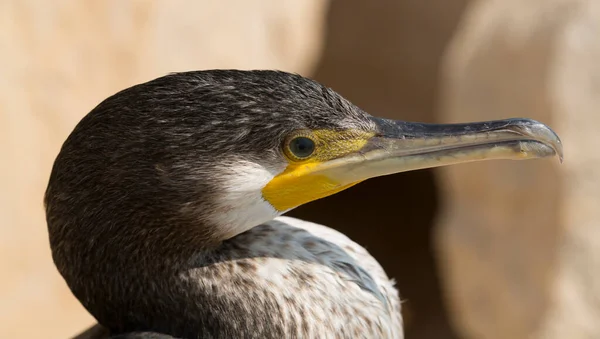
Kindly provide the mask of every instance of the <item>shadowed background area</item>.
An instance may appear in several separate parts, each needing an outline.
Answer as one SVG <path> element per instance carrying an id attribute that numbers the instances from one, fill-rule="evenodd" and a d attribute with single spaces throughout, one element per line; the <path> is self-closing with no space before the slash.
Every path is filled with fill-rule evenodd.
<path id="1" fill-rule="evenodd" d="M 600 97 L 600 40 L 600 4 L 592 0 L 433 0 L 429 1 L 291 0 L 197 2 L 105 1 L 101 2 L 10 0 L 0 2 L 0 145 L 1 149 L 0 184 L 0 338 L 67 338 L 94 323 L 70 292 L 52 264 L 41 201 L 50 170 L 60 146 L 80 118 L 104 98 L 125 87 L 175 71 L 218 68 L 277 69 L 300 73 L 326 84 L 371 114 L 391 118 L 427 122 L 460 122 L 526 116 L 550 125 L 564 139 L 566 160 L 561 167 L 553 160 L 467 164 L 432 171 L 424 170 L 369 180 L 341 193 L 298 208 L 289 214 L 336 228 L 366 247 L 397 282 L 403 299 L 407 338 L 600 338 L 600 305 L 592 297 L 600 293 L 600 209 L 599 153 L 592 148 L 600 142 L 595 131 Z"/>
<path id="2" fill-rule="evenodd" d="M 466 1 L 368 1 L 332 1 L 327 11 L 322 52 L 311 76 L 335 90 L 371 114 L 397 119 L 428 122 L 437 121 L 436 105 L 439 97 L 437 82 L 443 53 L 466 6 Z M 331 197 L 300 207 L 289 215 L 318 222 L 340 230 L 366 247 L 380 262 L 388 274 L 396 279 L 403 298 L 407 323 L 406 338 L 456 338 L 450 327 L 441 295 L 441 289 L 433 253 L 431 234 L 435 215 L 438 209 L 438 195 L 432 170 L 426 170 L 373 179 Z"/>

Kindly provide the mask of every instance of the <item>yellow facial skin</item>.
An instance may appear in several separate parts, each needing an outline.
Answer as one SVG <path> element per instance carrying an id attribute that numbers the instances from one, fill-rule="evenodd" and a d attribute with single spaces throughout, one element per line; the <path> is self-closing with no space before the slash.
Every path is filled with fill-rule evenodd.
<path id="1" fill-rule="evenodd" d="M 339 192 L 356 184 L 361 181 L 342 184 L 334 178 L 321 173 L 319 169 L 328 161 L 339 158 L 362 149 L 368 141 L 375 134 L 357 130 L 334 131 L 330 130 L 316 130 L 314 131 L 301 131 L 294 135 L 310 137 L 315 143 L 315 149 L 312 155 L 306 159 L 302 160 L 297 159 L 286 150 L 287 141 L 284 145 L 284 152 L 289 163 L 286 169 L 270 181 L 262 190 L 263 197 L 276 209 L 282 212 L 301 205 Z"/>

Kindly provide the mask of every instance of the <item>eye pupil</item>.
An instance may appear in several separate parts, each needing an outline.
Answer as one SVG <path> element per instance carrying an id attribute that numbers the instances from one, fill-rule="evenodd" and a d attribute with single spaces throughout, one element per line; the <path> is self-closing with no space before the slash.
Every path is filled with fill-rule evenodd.
<path id="1" fill-rule="evenodd" d="M 299 158 L 305 158 L 310 156 L 314 152 L 315 146 L 314 141 L 309 138 L 305 137 L 297 137 L 292 139 L 289 145 L 290 150 L 293 155 Z"/>

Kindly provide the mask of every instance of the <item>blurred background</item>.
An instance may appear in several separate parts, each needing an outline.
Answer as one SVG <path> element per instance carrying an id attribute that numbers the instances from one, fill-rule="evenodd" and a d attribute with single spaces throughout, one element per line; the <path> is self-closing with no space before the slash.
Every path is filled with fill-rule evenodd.
<path id="1" fill-rule="evenodd" d="M 523 116 L 539 120 L 553 127 L 563 139 L 566 157 L 563 166 L 555 159 L 522 162 L 500 161 L 460 165 L 436 170 L 418 171 L 370 180 L 339 194 L 301 207 L 290 214 L 338 228 L 366 247 L 397 281 L 405 306 L 407 339 L 600 338 L 600 138 L 596 132 L 600 118 L 600 1 L 592 0 L 325 0 L 153 1 L 131 0 L 80 1 L 2 0 L 0 4 L 0 333 L 0 338 L 67 338 L 95 323 L 71 294 L 51 261 L 42 202 L 50 168 L 60 146 L 80 118 L 106 97 L 123 88 L 175 71 L 218 68 L 277 69 L 300 73 L 328 85 L 370 113 L 386 117 L 427 122 L 462 122 Z"/>

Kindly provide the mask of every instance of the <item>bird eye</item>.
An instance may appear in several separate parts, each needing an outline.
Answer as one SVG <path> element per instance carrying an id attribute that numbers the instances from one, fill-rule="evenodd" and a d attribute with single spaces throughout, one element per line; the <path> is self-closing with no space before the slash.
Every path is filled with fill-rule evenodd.
<path id="1" fill-rule="evenodd" d="M 315 149 L 315 144 L 313 140 L 307 137 L 303 136 L 299 136 L 290 140 L 288 147 L 289 151 L 293 157 L 297 158 L 298 160 L 302 160 L 307 158 L 312 155 Z"/>

